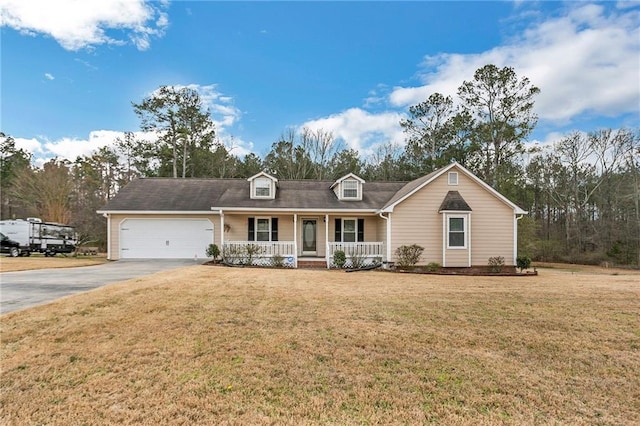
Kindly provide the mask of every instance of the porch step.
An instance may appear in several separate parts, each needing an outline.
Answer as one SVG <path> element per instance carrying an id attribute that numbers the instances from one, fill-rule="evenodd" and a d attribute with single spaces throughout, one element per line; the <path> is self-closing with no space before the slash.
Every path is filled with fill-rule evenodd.
<path id="1" fill-rule="evenodd" d="M 324 259 L 300 259 L 299 257 L 298 262 L 298 268 L 301 269 L 326 269 L 327 265 L 326 264 L 326 260 Z"/>

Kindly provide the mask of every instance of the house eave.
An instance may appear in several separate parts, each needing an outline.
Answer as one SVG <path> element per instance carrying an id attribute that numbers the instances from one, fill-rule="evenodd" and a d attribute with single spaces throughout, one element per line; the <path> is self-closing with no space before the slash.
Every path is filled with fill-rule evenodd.
<path id="1" fill-rule="evenodd" d="M 360 213 L 377 214 L 377 209 L 342 209 L 320 208 L 267 208 L 245 207 L 223 207 L 215 206 L 210 208 L 214 211 L 218 211 L 222 210 L 225 212 L 272 212 L 295 213 L 299 212 L 306 213 Z"/>
<path id="2" fill-rule="evenodd" d="M 184 215 L 188 215 L 217 214 L 219 213 L 214 211 L 208 210 L 197 211 L 177 210 L 99 210 L 95 212 L 98 214 L 125 214 L 148 215 L 169 214 Z"/>

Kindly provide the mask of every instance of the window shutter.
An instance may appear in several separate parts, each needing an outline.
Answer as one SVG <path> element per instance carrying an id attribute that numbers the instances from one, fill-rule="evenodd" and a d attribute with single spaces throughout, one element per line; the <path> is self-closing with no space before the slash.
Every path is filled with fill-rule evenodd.
<path id="1" fill-rule="evenodd" d="M 360 242 L 364 242 L 364 220 L 363 218 L 359 218 L 357 221 L 357 241 Z"/>
<path id="2" fill-rule="evenodd" d="M 247 240 L 250 241 L 254 241 L 255 239 L 255 218 L 251 217 L 249 218 L 248 219 L 248 236 Z"/>
<path id="3" fill-rule="evenodd" d="M 278 241 L 278 219 L 279 218 L 275 217 L 271 219 L 271 241 Z"/>
<path id="4" fill-rule="evenodd" d="M 336 220 L 335 218 L 335 236 L 334 241 L 337 242 L 341 242 L 342 240 L 341 223 L 341 219 L 337 218 Z"/>

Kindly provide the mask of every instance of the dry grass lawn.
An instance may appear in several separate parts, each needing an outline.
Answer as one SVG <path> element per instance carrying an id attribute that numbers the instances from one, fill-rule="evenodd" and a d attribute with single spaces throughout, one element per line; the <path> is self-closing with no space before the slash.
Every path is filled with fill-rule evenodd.
<path id="1" fill-rule="evenodd" d="M 46 305 L 2 316 L 0 419 L 7 425 L 38 424 L 74 425 L 87 424 L 293 424 L 640 424 L 640 275 L 622 272 L 614 275 L 545 270 L 537 277 L 467 277 L 397 274 L 381 272 L 344 273 L 336 271 L 276 270 L 193 266 L 102 288 Z"/>
<path id="2" fill-rule="evenodd" d="M 53 257 L 46 257 L 42 255 L 32 255 L 28 257 L 14 257 L 0 256 L 0 272 L 8 272 L 28 270 L 55 268 L 64 268 L 95 265 L 105 263 L 106 259 L 106 255 L 82 256 L 75 257 L 69 256 L 65 257 L 60 255 Z"/>

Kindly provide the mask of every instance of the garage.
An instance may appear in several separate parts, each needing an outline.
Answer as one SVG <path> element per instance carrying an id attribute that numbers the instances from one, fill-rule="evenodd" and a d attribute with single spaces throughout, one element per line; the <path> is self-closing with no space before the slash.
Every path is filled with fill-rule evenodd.
<path id="1" fill-rule="evenodd" d="M 168 219 L 154 218 L 152 219 L 126 219 L 120 223 L 120 258 L 138 259 L 153 258 L 175 259 L 184 258 L 206 258 L 206 248 L 214 242 L 213 224 L 210 220 L 201 218 L 187 219 Z"/>

